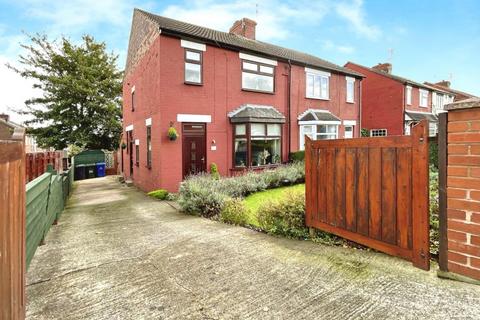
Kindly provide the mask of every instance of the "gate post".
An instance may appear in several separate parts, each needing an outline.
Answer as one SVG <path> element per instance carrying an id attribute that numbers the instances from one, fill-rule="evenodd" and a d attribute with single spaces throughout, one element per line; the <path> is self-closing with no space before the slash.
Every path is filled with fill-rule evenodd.
<path id="1" fill-rule="evenodd" d="M 438 174 L 439 184 L 438 188 L 439 194 L 439 267 L 441 271 L 448 271 L 448 246 L 447 231 L 448 229 L 447 222 L 448 224 L 446 208 L 446 197 L 447 163 L 447 131 L 448 113 L 439 113 L 438 134 L 438 162 L 439 170 Z"/>
<path id="2" fill-rule="evenodd" d="M 422 120 L 420 123 L 413 127 L 411 136 L 412 142 L 412 170 L 414 179 L 412 179 L 412 224 L 413 252 L 412 261 L 415 266 L 425 270 L 430 270 L 429 235 L 429 169 L 428 148 L 429 126 L 427 120 Z"/>

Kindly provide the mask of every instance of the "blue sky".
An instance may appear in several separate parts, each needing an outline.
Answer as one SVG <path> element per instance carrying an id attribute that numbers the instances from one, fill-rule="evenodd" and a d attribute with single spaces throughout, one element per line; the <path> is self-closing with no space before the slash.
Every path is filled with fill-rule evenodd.
<path id="1" fill-rule="evenodd" d="M 454 87 L 480 96 L 478 55 L 480 51 L 480 1 L 472 0 L 403 1 L 361 0 L 320 0 L 316 1 L 244 0 L 145 1 L 135 0 L 73 0 L 69 1 L 39 0 L 12 1 L 0 0 L 0 88 L 3 97 L 0 101 L 0 112 L 7 112 L 10 107 L 22 107 L 24 100 L 34 94 L 40 94 L 31 89 L 32 83 L 20 78 L 4 67 L 5 62 L 14 63 L 21 52 L 18 43 L 26 40 L 21 31 L 46 33 L 52 39 L 64 35 L 77 42 L 83 34 L 91 34 L 98 40 L 105 41 L 109 49 L 119 55 L 119 67 L 124 68 L 133 7 L 138 7 L 155 13 L 224 31 L 237 19 L 245 16 L 257 20 L 257 39 L 310 53 L 340 65 L 352 61 L 369 66 L 386 61 L 393 63 L 393 73 L 421 82 L 430 81 L 451 80 Z M 20 121 L 19 116 L 14 116 L 15 120 Z"/>

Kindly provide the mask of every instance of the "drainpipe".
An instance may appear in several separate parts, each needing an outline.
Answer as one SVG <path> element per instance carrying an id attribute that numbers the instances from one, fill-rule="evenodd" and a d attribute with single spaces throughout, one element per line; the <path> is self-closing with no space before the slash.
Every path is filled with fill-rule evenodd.
<path id="1" fill-rule="evenodd" d="M 363 78 L 360 78 L 359 85 L 359 120 L 358 137 L 362 137 L 362 131 L 363 127 L 362 122 L 362 84 Z"/>
<path id="2" fill-rule="evenodd" d="M 288 86 L 287 113 L 287 121 L 288 128 L 287 126 L 288 138 L 288 145 L 287 149 L 289 158 L 291 151 L 291 83 L 292 85 L 291 76 L 291 72 L 292 68 L 291 61 L 292 60 L 288 59 L 289 70 L 288 75 Z"/>

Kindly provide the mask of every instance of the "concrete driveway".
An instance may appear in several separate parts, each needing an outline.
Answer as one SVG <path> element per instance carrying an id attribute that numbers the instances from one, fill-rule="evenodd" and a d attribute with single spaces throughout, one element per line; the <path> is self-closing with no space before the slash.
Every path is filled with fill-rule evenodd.
<path id="1" fill-rule="evenodd" d="M 122 186 L 111 177 L 80 181 L 58 225 L 53 227 L 47 237 L 46 244 L 38 249 L 29 270 L 27 293 L 27 319 L 443 319 L 480 319 L 480 287 L 437 278 L 434 270 L 427 272 L 412 267 L 410 263 L 383 254 L 321 245 L 310 242 L 284 239 L 179 213 L 166 203 L 151 199 L 135 189 Z"/>

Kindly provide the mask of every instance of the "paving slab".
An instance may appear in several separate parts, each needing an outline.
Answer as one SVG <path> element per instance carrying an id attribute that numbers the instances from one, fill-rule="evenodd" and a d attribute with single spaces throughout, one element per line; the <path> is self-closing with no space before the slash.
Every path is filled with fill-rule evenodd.
<path id="1" fill-rule="evenodd" d="M 150 198 L 135 188 L 125 186 L 112 177 L 106 177 L 75 182 L 75 190 L 58 224 L 52 227 L 46 239 L 46 244 L 38 248 L 27 275 L 27 319 L 443 319 L 480 319 L 480 286 L 440 279 L 436 275 L 436 265 L 428 272 L 415 268 L 409 262 L 380 253 L 316 244 L 309 241 L 293 240 L 271 236 L 250 230 L 180 213 L 168 203 Z"/>

